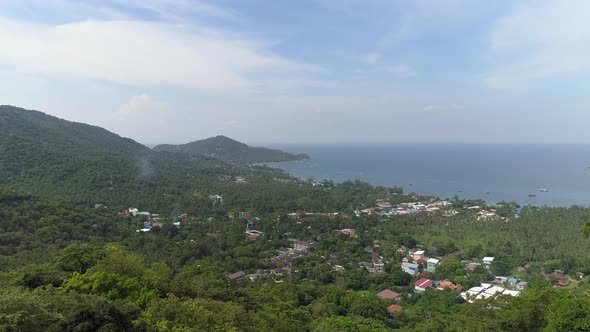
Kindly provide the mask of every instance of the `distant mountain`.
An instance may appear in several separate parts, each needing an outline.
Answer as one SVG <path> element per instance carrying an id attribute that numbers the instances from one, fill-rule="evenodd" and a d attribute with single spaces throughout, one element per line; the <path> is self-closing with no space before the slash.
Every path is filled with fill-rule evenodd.
<path id="1" fill-rule="evenodd" d="M 156 151 L 163 151 L 181 153 L 197 156 L 207 156 L 234 163 L 251 163 L 274 162 L 279 162 L 300 160 L 310 158 L 305 154 L 299 154 L 295 155 L 283 151 L 258 147 L 252 147 L 227 137 L 221 135 L 180 145 L 172 145 L 166 144 L 158 145 L 153 148 Z"/>

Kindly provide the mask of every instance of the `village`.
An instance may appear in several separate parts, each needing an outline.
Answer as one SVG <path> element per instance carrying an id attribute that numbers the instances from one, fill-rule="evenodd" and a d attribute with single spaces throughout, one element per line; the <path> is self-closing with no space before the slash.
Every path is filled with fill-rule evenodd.
<path id="1" fill-rule="evenodd" d="M 392 314 L 404 311 L 403 303 L 417 294 L 449 290 L 467 302 L 503 295 L 517 297 L 529 287 L 527 282 L 511 275 L 491 275 L 495 257 L 461 257 L 462 253 L 452 253 L 443 257 L 429 254 L 420 244 L 410 248 L 400 244 L 393 257 L 384 257 L 379 240 L 374 240 L 372 244 L 364 248 L 370 260 L 347 260 L 335 253 L 318 255 L 315 248 L 322 239 L 318 238 L 304 240 L 292 237 L 292 231 L 282 235 L 289 240 L 290 246 L 277 249 L 275 255 L 264 260 L 263 264 L 269 267 L 252 270 L 242 269 L 226 271 L 224 275 L 229 281 L 241 283 L 246 282 L 263 283 L 268 282 L 281 283 L 292 280 L 293 275 L 301 274 L 301 263 L 312 258 L 321 260 L 323 267 L 336 274 L 354 270 L 365 271 L 371 276 L 387 274 L 393 266 L 409 276 L 411 281 L 409 285 L 384 288 L 374 294 L 384 301 L 388 311 Z M 456 207 L 448 200 L 439 200 L 404 202 L 394 205 L 383 199 L 378 199 L 373 206 L 354 211 L 352 216 L 342 212 L 292 212 L 286 214 L 287 222 L 310 229 L 316 220 L 348 221 L 366 216 L 378 216 L 384 221 L 399 216 L 423 213 L 434 214 L 448 218 L 455 216 L 463 210 L 469 212 L 468 217 L 478 221 L 506 221 L 505 217 L 498 216 L 495 209 L 476 206 Z M 144 225 L 136 232 L 147 233 L 157 227 L 162 228 L 166 222 L 178 227 L 187 222 L 197 222 L 199 219 L 189 218 L 188 213 L 176 212 L 169 217 L 163 217 L 156 213 L 140 211 L 136 208 L 130 208 L 118 214 L 124 217 L 141 217 Z M 470 287 L 466 287 L 450 278 L 437 279 L 439 271 L 447 259 L 459 262 L 464 275 L 454 275 L 455 279 L 465 278 L 478 269 L 491 276 L 488 279 Z M 247 241 L 258 241 L 267 240 L 264 231 L 255 229 L 255 225 L 261 225 L 262 218 L 246 212 L 229 211 L 226 219 L 244 223 L 244 236 Z M 356 241 L 360 236 L 354 228 L 332 229 L 333 234 L 340 236 L 343 241 Z M 559 288 L 567 285 L 566 280 L 554 273 L 547 276 Z M 212 194 L 208 196 L 212 204 L 223 204 L 225 198 L 219 194 Z"/>

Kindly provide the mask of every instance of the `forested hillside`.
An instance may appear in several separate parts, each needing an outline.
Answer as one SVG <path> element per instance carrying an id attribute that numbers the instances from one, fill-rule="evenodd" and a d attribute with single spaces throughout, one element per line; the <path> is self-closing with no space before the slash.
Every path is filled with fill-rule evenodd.
<path id="1" fill-rule="evenodd" d="M 296 179 L 282 171 L 259 166 L 228 164 L 213 158 L 170 152 L 152 151 L 137 143 L 95 127 L 67 122 L 39 113 L 4 106 L 0 110 L 0 240 L 0 331 L 467 331 L 590 331 L 590 240 L 586 239 L 590 209 L 581 207 L 559 208 L 524 206 L 503 202 L 491 205 L 484 202 L 423 196 L 405 192 L 400 188 L 375 187 L 359 181 L 334 182 Z"/>
<path id="2" fill-rule="evenodd" d="M 255 147 L 251 147 L 245 144 L 224 136 L 213 137 L 180 145 L 176 145 L 164 144 L 154 147 L 154 150 L 161 151 L 184 153 L 197 156 L 208 156 L 229 162 L 238 163 L 249 163 L 278 162 L 300 160 L 310 158 L 304 154 L 294 155 L 283 151 L 265 148 Z"/>
<path id="3" fill-rule="evenodd" d="M 330 269 L 330 254 L 342 262 L 367 259 L 366 246 L 379 241 L 383 256 L 401 244 L 411 245 L 412 236 L 418 237 L 424 230 L 407 224 L 408 220 L 395 220 L 381 226 L 367 219 L 320 219 L 299 224 L 284 219 L 280 225 L 270 214 L 254 224 L 264 232 L 264 241 L 253 241 L 243 237 L 244 223 L 239 221 L 190 219 L 183 222 L 180 228 L 167 224 L 146 234 L 135 232 L 143 223 L 143 219 L 118 215 L 107 209 L 93 209 L 3 191 L 0 195 L 1 243 L 0 330 L 12 331 L 372 331 L 402 330 L 407 331 L 570 331 L 587 329 L 590 325 L 590 301 L 587 282 L 580 283 L 574 288 L 557 289 L 541 278 L 533 279 L 529 290 L 518 297 L 503 296 L 467 303 L 451 290 L 414 293 L 411 276 L 390 263 L 383 274 L 371 274 L 352 265 L 339 272 Z M 285 233 L 302 239 L 313 238 L 319 241 L 313 250 L 292 262 L 292 270 L 273 275 L 259 272 L 277 267 L 268 259 L 291 243 Z M 403 295 L 400 302 L 379 299 L 374 294 L 388 287 Z M 355 239 L 335 234 L 332 230 L 343 226 L 354 227 L 365 234 Z M 452 269 L 452 258 L 435 277 L 458 278 L 462 272 Z M 227 272 L 245 270 L 258 278 L 229 279 Z M 384 309 L 393 303 L 404 306 L 403 312 L 392 314 Z M 483 269 L 477 275 L 477 282 L 492 277 Z M 489 253 L 495 250 L 484 245 L 482 251 Z M 398 230 L 383 234 L 384 227 Z"/>

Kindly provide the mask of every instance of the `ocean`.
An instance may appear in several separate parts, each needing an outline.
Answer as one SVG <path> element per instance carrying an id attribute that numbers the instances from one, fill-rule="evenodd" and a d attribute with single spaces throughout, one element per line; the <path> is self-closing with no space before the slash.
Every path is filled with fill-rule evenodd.
<path id="1" fill-rule="evenodd" d="M 281 168 L 298 177 L 320 180 L 326 179 L 338 182 L 357 179 L 376 185 L 401 186 L 405 191 L 450 198 L 456 195 L 462 198 L 477 198 L 492 203 L 503 201 L 515 201 L 522 205 L 569 206 L 573 205 L 590 206 L 590 145 L 509 145 L 469 144 L 274 144 L 270 147 L 294 153 L 307 153 L 312 158 L 302 162 L 268 163 L 269 166 Z"/>

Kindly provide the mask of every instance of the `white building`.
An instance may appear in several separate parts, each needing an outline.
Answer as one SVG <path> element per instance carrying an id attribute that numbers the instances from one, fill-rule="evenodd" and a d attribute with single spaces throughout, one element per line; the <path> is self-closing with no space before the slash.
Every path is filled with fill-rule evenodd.
<path id="1" fill-rule="evenodd" d="M 414 275 L 418 273 L 419 265 L 417 264 L 407 262 L 403 262 L 401 266 L 401 269 L 405 272 L 413 276 Z"/>
<path id="2" fill-rule="evenodd" d="M 429 258 L 427 261 L 427 266 L 429 267 L 436 268 L 438 267 L 440 263 L 440 259 L 434 258 Z"/>
<path id="3" fill-rule="evenodd" d="M 470 303 L 478 299 L 484 299 L 499 295 L 504 295 L 517 296 L 521 295 L 519 291 L 509 290 L 505 289 L 505 288 L 487 283 L 482 283 L 481 286 L 471 288 L 465 292 L 461 293 L 461 297 Z"/>

